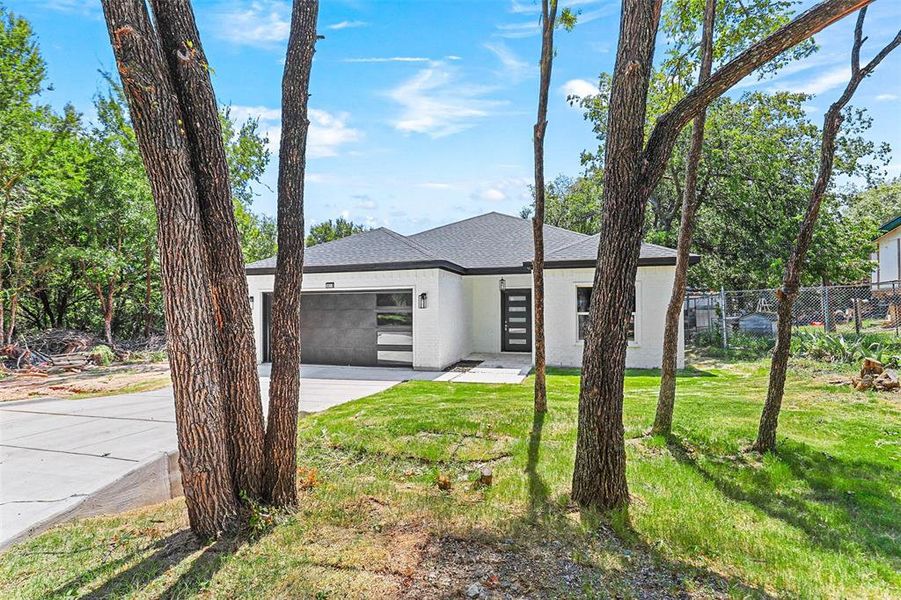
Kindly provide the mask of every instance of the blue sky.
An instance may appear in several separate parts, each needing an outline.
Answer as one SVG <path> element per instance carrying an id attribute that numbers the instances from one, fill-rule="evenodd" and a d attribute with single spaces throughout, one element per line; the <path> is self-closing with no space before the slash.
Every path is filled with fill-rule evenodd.
<path id="1" fill-rule="evenodd" d="M 528 202 L 532 168 L 531 136 L 537 95 L 538 5 L 530 0 L 466 1 L 435 0 L 401 1 L 325 0 L 320 6 L 319 31 L 326 37 L 317 44 L 311 87 L 306 214 L 308 224 L 342 215 L 356 221 L 410 233 L 491 210 L 515 214 Z M 205 49 L 215 72 L 213 82 L 220 102 L 232 105 L 235 116 L 259 116 L 277 151 L 281 78 L 289 19 L 288 0 L 195 0 L 194 5 Z M 597 147 L 589 123 L 565 101 L 568 93 L 589 93 L 600 72 L 612 70 L 618 28 L 619 2 L 612 0 L 570 0 L 562 3 L 582 11 L 575 31 L 558 33 L 550 104 L 546 156 L 548 175 L 578 175 L 580 151 Z M 100 85 L 99 69 L 113 71 L 113 59 L 98 0 L 6 0 L 8 7 L 29 19 L 36 30 L 54 88 L 46 98 L 57 107 L 70 101 L 90 119 L 92 98 Z M 774 80 L 747 79 L 733 94 L 752 88 L 783 89 L 818 94 L 808 105 L 810 117 L 819 123 L 826 107 L 840 92 L 849 74 L 848 57 L 854 18 L 849 17 L 817 36 L 820 52 L 783 70 Z M 901 54 L 891 55 L 857 93 L 854 105 L 869 108 L 874 119 L 872 139 L 890 142 L 896 151 L 887 173 L 901 175 Z M 865 59 L 895 34 L 901 19 L 901 1 L 878 0 L 869 11 Z M 275 153 L 254 206 L 257 211 L 275 214 Z"/>

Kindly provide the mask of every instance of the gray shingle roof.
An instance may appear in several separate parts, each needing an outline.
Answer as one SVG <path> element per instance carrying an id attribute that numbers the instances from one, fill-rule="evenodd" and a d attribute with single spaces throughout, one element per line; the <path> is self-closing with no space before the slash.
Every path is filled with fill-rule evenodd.
<path id="1" fill-rule="evenodd" d="M 545 263 L 557 263 L 587 261 L 593 261 L 597 259 L 599 239 L 599 233 L 591 236 L 585 236 L 575 243 L 565 246 L 554 251 L 547 251 L 545 255 Z M 660 264 L 674 264 L 677 250 L 654 244 L 642 242 L 639 259 L 641 264 L 647 265 Z M 692 264 L 698 262 L 700 257 L 692 254 L 690 260 Z"/>
<path id="2" fill-rule="evenodd" d="M 386 228 L 370 230 L 330 242 L 316 245 L 306 249 L 304 270 L 310 272 L 420 268 L 442 268 L 461 273 L 526 272 L 533 255 L 532 227 L 530 220 L 492 212 L 408 236 L 404 236 Z M 590 236 L 552 226 L 545 225 L 545 248 L 547 265 L 592 265 L 597 255 L 598 235 Z M 640 264 L 675 264 L 675 250 L 653 244 L 642 243 Z M 275 256 L 247 265 L 248 273 L 271 273 L 275 266 Z"/>
<path id="3" fill-rule="evenodd" d="M 530 260 L 533 255 L 532 225 L 530 220 L 492 212 L 408 236 L 412 240 L 431 248 L 437 253 L 468 269 L 522 268 L 524 262 Z M 579 241 L 588 236 L 552 226 L 545 226 L 545 247 L 548 252 Z"/>

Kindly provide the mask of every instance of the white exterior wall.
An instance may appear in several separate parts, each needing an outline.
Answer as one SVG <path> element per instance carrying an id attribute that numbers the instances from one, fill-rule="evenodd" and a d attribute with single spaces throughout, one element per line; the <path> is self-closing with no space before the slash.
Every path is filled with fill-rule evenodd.
<path id="1" fill-rule="evenodd" d="M 413 365 L 415 369 L 441 369 L 457 359 L 442 363 L 441 320 L 439 316 L 440 277 L 438 269 L 422 269 L 336 273 L 304 273 L 302 291 L 326 291 L 331 292 L 391 289 L 413 289 L 413 336 Z M 249 294 L 253 299 L 253 318 L 258 361 L 262 361 L 262 293 L 273 291 L 274 275 L 248 275 Z M 422 292 L 427 294 L 427 308 L 419 309 L 418 297 Z M 453 299 L 453 282 L 446 281 L 444 286 L 447 297 Z M 459 345 L 459 341 L 452 337 L 445 342 L 451 348 Z M 334 289 L 325 287 L 326 282 L 334 282 Z"/>
<path id="2" fill-rule="evenodd" d="M 442 368 L 457 362 L 471 353 L 471 338 L 469 325 L 471 312 L 467 300 L 463 277 L 457 274 L 438 269 L 438 293 L 435 306 L 439 319 L 439 364 Z M 416 327 L 414 315 L 414 332 Z"/>
<path id="3" fill-rule="evenodd" d="M 578 339 L 578 319 L 576 311 L 576 287 L 591 286 L 595 269 L 556 269 L 545 271 L 545 307 L 547 364 L 554 366 L 580 366 L 585 342 Z M 675 271 L 673 266 L 639 267 L 636 279 L 636 297 L 635 340 L 630 342 L 627 349 L 626 366 L 630 368 L 659 368 L 662 362 L 662 350 L 665 316 L 672 289 Z M 678 368 L 684 367 L 684 341 L 681 320 L 678 356 Z"/>
<path id="4" fill-rule="evenodd" d="M 901 264 L 899 264 L 899 254 L 901 254 L 901 227 L 894 229 L 876 240 L 877 248 L 877 252 L 872 256 L 872 260 L 877 261 L 877 266 L 874 270 L 871 277 L 872 283 L 888 282 L 901 280 Z"/>
<path id="5" fill-rule="evenodd" d="M 497 353 L 501 351 L 501 316 L 499 280 L 503 277 L 507 289 L 532 288 L 531 274 L 462 276 L 437 269 L 344 273 L 305 273 L 303 280 L 303 291 L 359 291 L 383 289 L 412 289 L 414 297 L 414 369 L 442 369 L 474 352 Z M 545 312 L 547 361 L 548 365 L 577 367 L 581 365 L 583 342 L 577 339 L 576 287 L 592 284 L 593 268 L 579 269 L 548 269 L 545 275 Z M 627 349 L 627 368 L 660 368 L 665 315 L 674 277 L 674 266 L 639 267 L 636 282 L 636 338 Z M 273 290 L 274 275 L 250 275 L 248 279 L 250 294 L 253 298 L 253 317 L 258 360 L 262 360 L 262 294 Z M 684 343 L 681 321 L 678 366 L 684 367 Z M 427 309 L 419 309 L 418 296 L 427 293 Z M 325 287 L 326 281 L 335 283 L 333 290 Z"/>
<path id="6" fill-rule="evenodd" d="M 503 277 L 507 290 L 528 288 L 532 288 L 531 274 L 508 274 L 506 275 L 480 275 L 464 277 L 464 285 L 469 297 L 470 328 L 472 343 L 472 352 L 485 353 L 501 353 L 501 306 L 499 282 Z"/>

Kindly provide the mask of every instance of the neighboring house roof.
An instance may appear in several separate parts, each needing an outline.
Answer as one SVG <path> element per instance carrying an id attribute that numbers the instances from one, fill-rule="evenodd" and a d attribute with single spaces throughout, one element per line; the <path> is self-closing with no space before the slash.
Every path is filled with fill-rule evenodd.
<path id="1" fill-rule="evenodd" d="M 893 219 L 881 225 L 879 229 L 879 235 L 880 237 L 885 234 L 890 232 L 900 226 L 901 226 L 901 216 L 898 216 Z"/>
<path id="2" fill-rule="evenodd" d="M 439 268 L 462 274 L 528 273 L 533 255 L 532 225 L 530 220 L 492 212 L 408 236 L 404 236 L 386 228 L 369 230 L 330 242 L 315 245 L 305 250 L 304 272 L 328 272 Z M 547 268 L 593 267 L 597 258 L 598 235 L 590 236 L 546 224 L 544 231 Z M 642 266 L 675 264 L 675 250 L 643 242 L 639 262 Z M 267 274 L 274 273 L 276 258 L 271 257 L 246 266 L 248 274 Z M 692 254 L 691 263 L 697 262 L 700 258 Z"/>

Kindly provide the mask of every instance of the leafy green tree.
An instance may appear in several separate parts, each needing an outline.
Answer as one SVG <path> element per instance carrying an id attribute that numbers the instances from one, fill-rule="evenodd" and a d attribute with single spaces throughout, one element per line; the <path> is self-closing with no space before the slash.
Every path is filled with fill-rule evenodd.
<path id="1" fill-rule="evenodd" d="M 366 231 L 368 229 L 365 225 L 356 223 L 343 217 L 338 217 L 337 219 L 324 221 L 316 224 L 311 227 L 309 233 L 306 238 L 306 246 L 309 247 L 314 245 L 331 241 Z"/>
<path id="2" fill-rule="evenodd" d="M 600 229 L 600 206 L 598 200 L 600 196 L 601 176 L 587 175 L 574 178 L 560 174 L 552 181 L 546 184 L 545 197 L 545 223 L 551 225 L 590 235 L 597 233 Z M 531 218 L 534 209 L 532 204 L 523 208 L 520 213 L 521 218 Z"/>
<path id="3" fill-rule="evenodd" d="M 877 227 L 901 215 L 901 177 L 891 182 L 884 183 L 865 190 L 849 198 L 847 216 L 850 221 L 867 222 Z"/>
<path id="4" fill-rule="evenodd" d="M 269 139 L 259 128 L 259 119 L 251 118 L 240 124 L 234 121 L 230 107 L 224 107 L 220 112 L 220 118 L 234 203 L 235 214 L 245 261 L 251 262 L 272 256 L 276 253 L 276 227 L 274 218 L 254 212 L 252 206 L 255 196 L 254 185 L 260 185 L 260 179 L 270 159 L 268 147 Z"/>

